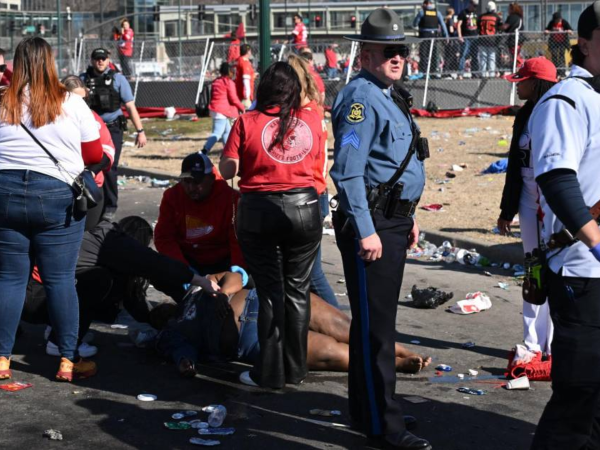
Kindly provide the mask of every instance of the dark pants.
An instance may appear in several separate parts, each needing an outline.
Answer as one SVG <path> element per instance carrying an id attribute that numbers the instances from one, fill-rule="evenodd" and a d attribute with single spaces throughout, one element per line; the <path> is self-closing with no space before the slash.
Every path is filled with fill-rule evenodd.
<path id="1" fill-rule="evenodd" d="M 80 343 L 82 338 L 87 332 L 96 314 L 102 310 L 103 301 L 107 298 L 112 286 L 112 276 L 108 270 L 100 267 L 95 267 L 77 273 L 76 277 L 77 281 L 76 288 L 79 301 L 79 323 L 78 342 Z M 36 281 L 30 279 L 27 289 L 25 302 L 21 318 L 24 322 L 39 324 L 50 324 L 48 312 L 48 306 L 44 286 Z M 54 327 L 49 339 L 54 343 L 58 342 L 55 332 Z"/>
<path id="2" fill-rule="evenodd" d="M 307 341 L 310 316 L 310 303 L 309 298 L 310 274 L 316 255 L 321 236 L 321 216 L 319 210 L 318 197 L 313 188 L 276 193 L 244 193 L 240 201 L 238 220 L 238 238 L 246 263 L 255 283 L 259 299 L 258 333 L 261 352 L 260 357 L 251 374 L 253 379 L 263 387 L 281 388 L 287 383 L 298 384 L 305 378 L 308 372 L 307 361 Z"/>
<path id="3" fill-rule="evenodd" d="M 335 212 L 333 219 L 337 243 L 341 254 L 352 314 L 350 334 L 349 401 L 351 419 L 370 436 L 387 435 L 405 430 L 402 409 L 399 400 L 395 398 L 396 375 L 395 364 L 396 319 L 398 299 L 402 282 L 409 234 L 413 226 L 413 219 L 399 216 L 385 220 L 380 211 L 376 211 L 373 216 L 376 230 L 382 243 L 383 249 L 382 258 L 374 262 L 364 263 L 358 256 L 358 242 L 352 231 L 346 230 L 342 231 L 346 218 L 341 212 Z"/>
<path id="4" fill-rule="evenodd" d="M 119 121 L 117 121 L 107 125 L 115 148 L 115 152 L 114 161 L 109 172 L 105 173 L 105 181 L 103 186 L 105 211 L 113 213 L 116 211 L 118 199 L 118 173 L 117 175 L 119 161 L 121 153 L 123 140 L 123 131 L 121 128 Z"/>
<path id="5" fill-rule="evenodd" d="M 554 326 L 554 336 L 552 346 L 552 366 L 553 394 L 542 415 L 532 445 L 533 450 L 577 450 L 600 449 L 600 279 L 565 277 L 551 273 L 549 277 L 549 297 L 551 316 Z"/>
<path id="6" fill-rule="evenodd" d="M 131 70 L 130 63 L 131 57 L 129 56 L 124 55 L 121 53 L 118 54 L 121 67 L 122 74 L 126 77 L 130 77 L 132 73 Z"/>

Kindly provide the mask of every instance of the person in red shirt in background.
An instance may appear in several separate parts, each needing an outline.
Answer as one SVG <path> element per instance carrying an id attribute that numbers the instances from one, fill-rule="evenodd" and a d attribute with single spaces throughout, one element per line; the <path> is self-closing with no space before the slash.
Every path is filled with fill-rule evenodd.
<path id="1" fill-rule="evenodd" d="M 213 119 L 212 133 L 208 138 L 201 153 L 208 154 L 216 142 L 220 140 L 225 144 L 231 130 L 231 119 L 235 118 L 245 110 L 237 95 L 235 85 L 231 77 L 230 65 L 225 62 L 220 65 L 220 77 L 215 80 L 212 84 L 211 97 L 211 101 L 209 105 L 210 114 Z"/>
<path id="2" fill-rule="evenodd" d="M 307 114 L 314 114 L 318 117 L 313 120 L 321 121 L 322 133 L 321 139 L 323 146 L 322 150 L 318 155 L 315 161 L 314 173 L 315 187 L 318 193 L 322 220 L 329 215 L 329 201 L 327 187 L 328 164 L 327 157 L 327 127 L 325 121 L 322 97 L 310 69 L 310 64 L 303 58 L 293 55 L 289 55 L 288 62 L 295 70 L 300 80 L 301 88 L 301 107 L 303 112 Z M 339 309 L 339 305 L 334 293 L 322 270 L 321 257 L 321 245 L 319 245 L 317 256 L 310 275 L 311 292 L 317 295 L 334 307 Z"/>
<path id="3" fill-rule="evenodd" d="M 307 46 L 300 52 L 300 56 L 306 61 L 306 66 L 310 74 L 313 79 L 319 93 L 320 98 L 318 99 L 318 103 L 322 105 L 325 101 L 326 89 L 323 80 L 321 76 L 317 71 L 314 66 L 313 59 L 313 53 Z"/>
<path id="4" fill-rule="evenodd" d="M 241 42 L 235 34 L 230 35 L 231 41 L 228 50 L 227 61 L 230 65 L 234 65 L 237 61 L 240 56 L 240 50 Z"/>
<path id="5" fill-rule="evenodd" d="M 0 86 L 7 86 L 10 84 L 12 77 L 12 72 L 7 66 L 5 60 L 6 51 L 0 47 Z"/>
<path id="6" fill-rule="evenodd" d="M 229 186 L 214 167 L 208 156 L 198 152 L 187 156 L 182 163 L 180 182 L 165 191 L 160 206 L 158 221 L 155 228 L 155 245 L 158 252 L 186 264 L 201 275 L 230 271 L 241 273 L 245 285 L 248 279 L 244 268 L 244 262 L 233 224 L 239 198 L 239 193 Z"/>
<path id="7" fill-rule="evenodd" d="M 95 119 L 98 125 L 103 153 L 103 158 L 99 163 L 86 166 L 86 169 L 91 171 L 94 175 L 95 181 L 98 187 L 102 187 L 105 179 L 104 174 L 109 171 L 114 161 L 115 149 L 110 132 L 102 119 L 96 112 L 92 111 Z M 87 101 L 89 90 L 81 79 L 75 75 L 69 75 L 60 81 L 66 87 L 68 91 L 80 96 Z M 100 190 L 101 198 L 93 208 L 88 209 L 86 219 L 85 231 L 92 229 L 100 222 L 104 205 L 104 197 L 103 190 Z"/>
<path id="8" fill-rule="evenodd" d="M 295 25 L 290 40 L 292 44 L 292 48 L 295 53 L 299 53 L 302 49 L 308 45 L 307 40 L 308 36 L 308 32 L 307 28 L 303 22 L 302 17 L 298 14 L 294 14 L 294 23 Z"/>
<path id="9" fill-rule="evenodd" d="M 250 60 L 252 57 L 252 51 L 249 45 L 243 44 L 240 48 L 240 56 L 237 63 L 235 83 L 238 97 L 246 109 L 251 105 L 254 98 L 254 88 L 255 72 Z"/>
<path id="10" fill-rule="evenodd" d="M 130 27 L 129 19 L 123 19 L 121 22 L 121 33 L 118 40 L 118 54 L 121 66 L 121 71 L 125 77 L 131 76 L 131 69 L 129 63 L 133 55 L 133 49 L 134 31 Z"/>
<path id="11" fill-rule="evenodd" d="M 334 43 L 327 47 L 325 51 L 326 65 L 327 71 L 327 75 L 329 79 L 333 79 L 338 77 L 339 72 L 338 59 L 338 55 L 336 51 L 338 44 Z"/>
<path id="12" fill-rule="evenodd" d="M 301 85 L 295 70 L 287 62 L 277 62 L 270 66 L 261 77 L 257 93 L 256 109 L 240 116 L 233 126 L 219 166 L 224 179 L 232 179 L 240 172 L 239 186 L 241 191 L 237 232 L 244 257 L 257 289 L 259 300 L 258 330 L 260 347 L 260 357 L 251 372 L 245 372 L 240 375 L 240 381 L 245 384 L 280 389 L 287 383 L 299 385 L 307 375 L 307 340 L 310 315 L 309 292 L 311 270 L 315 260 L 322 234 L 321 220 L 314 177 L 315 160 L 324 147 L 322 125 L 318 115 L 300 108 Z"/>

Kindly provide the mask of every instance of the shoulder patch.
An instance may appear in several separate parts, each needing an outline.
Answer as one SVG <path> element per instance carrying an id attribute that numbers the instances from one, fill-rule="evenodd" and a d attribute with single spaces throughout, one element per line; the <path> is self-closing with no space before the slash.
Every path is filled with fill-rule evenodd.
<path id="1" fill-rule="evenodd" d="M 365 111 L 364 113 L 365 108 L 364 104 L 360 103 L 354 103 L 350 105 L 350 109 L 346 118 L 347 121 L 352 124 L 356 124 L 361 122 L 365 120 Z"/>
<path id="2" fill-rule="evenodd" d="M 342 136 L 341 145 L 341 147 L 348 145 L 350 145 L 356 149 L 358 150 L 360 146 L 360 139 L 355 130 L 351 130 L 350 132 Z"/>

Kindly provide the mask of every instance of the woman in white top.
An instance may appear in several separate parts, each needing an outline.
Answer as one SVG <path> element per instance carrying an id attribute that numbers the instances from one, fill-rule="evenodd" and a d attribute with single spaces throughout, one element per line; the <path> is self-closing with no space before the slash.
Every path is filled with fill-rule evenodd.
<path id="1" fill-rule="evenodd" d="M 23 305 L 26 287 L 33 265 L 37 265 L 47 294 L 49 311 L 52 324 L 57 333 L 61 362 L 56 378 L 62 381 L 71 381 L 74 376 L 91 376 L 97 371 L 94 363 L 77 359 L 78 319 L 78 302 L 75 286 L 75 266 L 84 230 L 85 214 L 75 213 L 73 182 L 85 165 L 98 163 L 102 158 L 98 127 L 90 110 L 80 96 L 69 94 L 64 86 L 59 82 L 50 45 L 42 37 L 26 38 L 16 47 L 12 84 L 0 92 L 0 379 L 10 378 L 10 358 Z M 27 132 L 25 126 L 60 163 L 55 164 Z"/>

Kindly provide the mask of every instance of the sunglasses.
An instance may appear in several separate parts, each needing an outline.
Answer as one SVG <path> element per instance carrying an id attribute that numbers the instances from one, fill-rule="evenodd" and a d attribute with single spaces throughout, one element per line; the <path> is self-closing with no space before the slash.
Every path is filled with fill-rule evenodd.
<path id="1" fill-rule="evenodd" d="M 5 64 L 0 64 L 0 72 L 2 72 L 6 71 L 7 67 L 7 65 Z"/>
<path id="2" fill-rule="evenodd" d="M 98 57 L 93 59 L 96 61 L 104 61 L 108 58 L 104 57 Z"/>
<path id="3" fill-rule="evenodd" d="M 397 46 L 391 46 L 383 48 L 383 54 L 386 59 L 390 59 L 395 57 L 397 55 L 403 58 L 407 58 L 410 53 L 410 47 L 403 45 Z"/>

